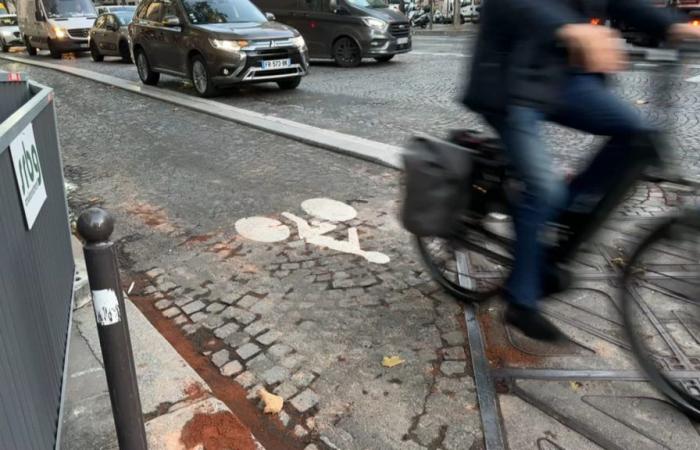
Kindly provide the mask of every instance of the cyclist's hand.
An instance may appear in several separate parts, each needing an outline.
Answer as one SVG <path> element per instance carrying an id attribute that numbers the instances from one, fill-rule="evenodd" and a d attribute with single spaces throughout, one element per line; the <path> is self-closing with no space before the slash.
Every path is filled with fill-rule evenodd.
<path id="1" fill-rule="evenodd" d="M 690 24 L 684 23 L 679 23 L 671 26 L 668 32 L 668 36 L 670 40 L 674 41 L 691 40 L 700 40 L 700 27 L 694 26 Z"/>
<path id="2" fill-rule="evenodd" d="M 622 39 L 620 33 L 607 27 L 588 24 L 567 24 L 557 30 L 557 36 L 566 46 L 572 59 L 571 63 L 588 72 L 595 73 L 607 73 L 621 71 L 626 65 L 626 55 L 621 45 Z"/>

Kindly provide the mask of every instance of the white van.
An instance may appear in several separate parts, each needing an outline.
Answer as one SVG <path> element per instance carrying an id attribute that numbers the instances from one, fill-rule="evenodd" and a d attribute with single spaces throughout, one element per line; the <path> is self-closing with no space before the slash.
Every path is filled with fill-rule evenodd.
<path id="1" fill-rule="evenodd" d="M 478 23 L 480 16 L 480 10 L 481 0 L 465 0 L 461 2 L 460 16 L 461 14 L 462 23 L 470 22 L 474 23 Z"/>
<path id="2" fill-rule="evenodd" d="M 29 55 L 36 55 L 37 49 L 46 49 L 50 51 L 52 57 L 60 59 L 62 52 L 89 51 L 88 35 L 97 15 L 91 0 L 17 0 L 17 13 L 19 25 Z"/>

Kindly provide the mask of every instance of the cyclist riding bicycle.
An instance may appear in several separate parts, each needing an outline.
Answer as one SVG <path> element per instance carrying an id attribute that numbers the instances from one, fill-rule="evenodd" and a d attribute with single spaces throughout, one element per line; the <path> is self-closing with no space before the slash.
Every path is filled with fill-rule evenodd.
<path id="1" fill-rule="evenodd" d="M 540 240 L 547 223 L 563 211 L 577 211 L 585 216 L 594 212 L 597 204 L 611 192 L 625 190 L 636 176 L 642 154 L 653 145 L 653 130 L 632 107 L 614 95 L 606 84 L 605 74 L 621 71 L 626 65 L 620 35 L 616 30 L 594 24 L 605 18 L 624 22 L 659 39 L 700 39 L 700 29 L 681 22 L 682 18 L 667 9 L 656 8 L 643 0 L 489 0 L 484 3 L 469 84 L 464 102 L 471 109 L 481 114 L 498 133 L 511 168 L 524 187 L 515 203 L 513 215 L 516 238 L 513 270 L 504 287 L 504 296 L 508 304 L 505 317 L 507 322 L 532 338 L 551 341 L 561 338 L 561 332 L 538 311 L 538 300 L 557 291 L 557 257 L 555 249 L 545 246 Z M 540 125 L 544 120 L 593 134 L 610 137 L 607 142 L 582 171 L 568 183 L 554 169 L 552 157 L 541 138 Z"/>

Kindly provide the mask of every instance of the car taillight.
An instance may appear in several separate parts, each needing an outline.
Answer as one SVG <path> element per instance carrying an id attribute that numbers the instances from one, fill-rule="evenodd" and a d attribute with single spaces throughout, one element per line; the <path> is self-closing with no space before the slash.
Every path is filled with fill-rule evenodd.
<path id="1" fill-rule="evenodd" d="M 590 20 L 590 24 L 595 25 L 601 25 L 601 20 L 598 18 L 593 18 Z"/>
<path id="2" fill-rule="evenodd" d="M 696 20 L 692 20 L 691 23 L 692 26 L 700 26 L 700 20 L 694 19 Z"/>

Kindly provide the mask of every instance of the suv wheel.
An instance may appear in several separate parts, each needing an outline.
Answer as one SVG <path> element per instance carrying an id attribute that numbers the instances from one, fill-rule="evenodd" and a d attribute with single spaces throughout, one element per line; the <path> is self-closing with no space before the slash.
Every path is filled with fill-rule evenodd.
<path id="1" fill-rule="evenodd" d="M 128 44 L 126 41 L 121 41 L 119 45 L 120 55 L 124 63 L 132 63 L 132 60 Z"/>
<path id="2" fill-rule="evenodd" d="M 49 47 L 50 56 L 54 59 L 61 59 L 62 55 L 60 51 L 57 50 L 51 40 L 48 40 L 48 49 Z"/>
<path id="3" fill-rule="evenodd" d="M 283 90 L 292 90 L 296 88 L 300 85 L 302 77 L 298 76 L 277 81 L 278 86 Z"/>
<path id="4" fill-rule="evenodd" d="M 144 50 L 140 49 L 136 53 L 136 61 L 137 71 L 142 82 L 147 85 L 156 85 L 159 80 L 160 74 L 152 71 L 146 55 Z"/>
<path id="5" fill-rule="evenodd" d="M 93 41 L 90 42 L 90 53 L 92 58 L 94 62 L 99 62 L 103 61 L 104 57 L 99 51 L 93 40 Z"/>
<path id="6" fill-rule="evenodd" d="M 0 37 L 0 46 L 3 53 L 8 53 L 10 49 L 10 48 Z"/>
<path id="7" fill-rule="evenodd" d="M 337 40 L 333 46 L 333 55 L 337 64 L 342 67 L 357 67 L 361 62 L 362 56 L 360 47 L 355 42 L 355 41 L 348 37 L 342 37 Z"/>
<path id="8" fill-rule="evenodd" d="M 30 40 L 28 36 L 24 37 L 25 44 L 26 50 L 27 48 L 27 53 L 31 56 L 36 56 L 37 52 L 37 49 L 31 45 Z"/>
<path id="9" fill-rule="evenodd" d="M 199 55 L 195 55 L 191 61 L 190 73 L 192 82 L 197 93 L 202 97 L 210 97 L 216 93 L 216 88 L 212 81 L 208 71 L 205 59 Z"/>

